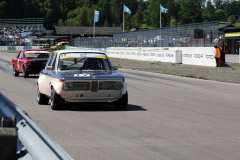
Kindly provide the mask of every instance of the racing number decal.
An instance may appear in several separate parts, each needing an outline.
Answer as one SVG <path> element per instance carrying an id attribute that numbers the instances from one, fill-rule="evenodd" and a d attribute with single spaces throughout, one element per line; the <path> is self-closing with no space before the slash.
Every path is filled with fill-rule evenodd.
<path id="1" fill-rule="evenodd" d="M 20 69 L 19 60 L 18 58 L 17 65 L 18 69 Z"/>

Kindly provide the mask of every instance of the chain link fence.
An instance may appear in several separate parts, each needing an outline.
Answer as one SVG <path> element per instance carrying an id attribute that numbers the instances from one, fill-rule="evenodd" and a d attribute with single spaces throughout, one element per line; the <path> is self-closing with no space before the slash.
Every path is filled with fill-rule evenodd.
<path id="1" fill-rule="evenodd" d="M 152 29 L 136 31 L 118 33 L 113 35 L 113 37 L 95 37 L 97 38 L 89 37 L 90 38 L 84 37 L 79 37 L 74 39 L 74 45 L 78 47 L 98 48 L 115 47 L 172 47 L 179 46 L 186 47 L 184 46 L 195 47 L 209 47 L 214 45 L 214 40 L 219 37 L 219 27 L 218 22 L 210 22 L 206 23 L 189 24 L 180 26 L 160 28 L 156 29 Z"/>

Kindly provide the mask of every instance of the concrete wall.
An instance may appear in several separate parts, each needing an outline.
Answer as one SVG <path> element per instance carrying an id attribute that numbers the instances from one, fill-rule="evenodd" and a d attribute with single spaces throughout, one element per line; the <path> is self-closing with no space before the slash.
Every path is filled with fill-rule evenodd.
<path id="1" fill-rule="evenodd" d="M 175 63 L 179 63 L 192 65 L 209 66 L 215 67 L 216 65 L 215 57 L 213 56 L 213 52 L 214 48 L 212 47 L 159 47 L 109 47 L 111 48 L 107 48 L 107 52 L 106 52 L 109 57 L 120 58 L 139 60 L 150 61 L 157 61 Z"/>

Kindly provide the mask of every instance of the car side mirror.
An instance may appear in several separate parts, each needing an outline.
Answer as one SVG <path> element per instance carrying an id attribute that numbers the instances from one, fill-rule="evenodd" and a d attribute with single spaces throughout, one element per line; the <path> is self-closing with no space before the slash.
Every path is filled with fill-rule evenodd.
<path id="1" fill-rule="evenodd" d="M 112 69 L 113 70 L 118 70 L 118 67 L 117 66 L 113 66 Z"/>
<path id="2" fill-rule="evenodd" d="M 47 65 L 46 70 L 52 70 L 52 66 L 48 66 Z"/>

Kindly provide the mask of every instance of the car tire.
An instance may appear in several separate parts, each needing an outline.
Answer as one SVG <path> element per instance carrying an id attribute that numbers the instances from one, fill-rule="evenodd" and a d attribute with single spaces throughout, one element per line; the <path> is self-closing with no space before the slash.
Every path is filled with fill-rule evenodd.
<path id="1" fill-rule="evenodd" d="M 29 75 L 26 71 L 25 67 L 23 65 L 23 76 L 24 78 L 28 78 L 29 76 Z"/>
<path id="2" fill-rule="evenodd" d="M 15 65 L 13 65 L 13 74 L 15 77 L 19 76 L 19 72 L 16 71 Z"/>
<path id="3" fill-rule="evenodd" d="M 43 94 L 40 93 L 39 89 L 38 87 L 37 94 L 37 100 L 38 104 L 44 105 L 48 104 L 49 100 L 49 98 Z"/>
<path id="4" fill-rule="evenodd" d="M 117 100 L 115 103 L 115 108 L 118 109 L 127 109 L 128 105 L 128 92 L 125 92 L 127 93 L 123 95 L 121 99 Z"/>
<path id="5" fill-rule="evenodd" d="M 63 103 L 64 102 L 60 95 L 59 96 L 53 88 L 51 90 L 50 105 L 52 110 L 58 110 L 62 108 L 62 106 L 61 106 Z"/>

